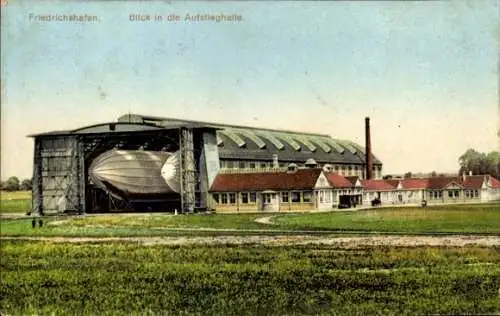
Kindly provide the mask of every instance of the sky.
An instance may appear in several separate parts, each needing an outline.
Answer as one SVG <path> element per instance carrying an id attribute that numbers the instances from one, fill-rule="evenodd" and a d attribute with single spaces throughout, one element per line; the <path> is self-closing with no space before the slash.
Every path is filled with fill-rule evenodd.
<path id="1" fill-rule="evenodd" d="M 277 2 L 249 1 L 178 2 L 174 1 L 44 1 L 10 0 L 2 8 L 1 27 L 1 178 L 5 181 L 9 176 L 30 177 L 33 169 L 33 140 L 26 135 L 47 131 L 73 129 L 92 124 L 114 121 L 123 114 L 131 113 L 329 134 L 335 138 L 351 140 L 364 146 L 364 116 L 370 116 L 373 152 L 384 164 L 383 173 L 426 172 L 457 172 L 458 157 L 470 147 L 485 152 L 500 150 L 499 134 L 500 110 L 499 93 L 500 1 L 427 1 L 423 2 L 373 1 L 281 1 Z M 194 16 L 198 14 L 237 16 L 239 21 L 185 20 L 187 14 Z M 96 17 L 89 22 L 44 20 L 44 16 L 86 15 Z M 138 21 L 130 18 L 134 14 L 150 15 L 151 21 Z M 181 21 L 167 21 L 168 15 L 178 15 Z"/>

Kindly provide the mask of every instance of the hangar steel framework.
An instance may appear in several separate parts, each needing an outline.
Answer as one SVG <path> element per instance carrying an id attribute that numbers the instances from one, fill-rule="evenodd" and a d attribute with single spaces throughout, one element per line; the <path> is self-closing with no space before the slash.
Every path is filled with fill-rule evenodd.
<path id="1" fill-rule="evenodd" d="M 209 127 L 182 125 L 166 128 L 144 124 L 118 122 L 95 125 L 76 130 L 55 132 L 33 135 L 34 141 L 34 162 L 33 179 L 32 216 L 39 216 L 63 213 L 72 213 L 81 214 L 92 211 L 99 206 L 99 197 L 107 201 L 108 209 L 151 209 L 153 202 L 116 201 L 108 192 L 102 192 L 89 181 L 89 165 L 97 156 L 110 149 L 179 151 L 180 157 L 180 173 L 181 193 L 152 206 L 174 209 L 178 209 L 182 212 L 189 212 L 206 207 L 206 202 L 208 187 L 202 183 L 201 179 L 206 179 L 206 160 L 204 156 L 203 135 L 209 133 L 215 140 L 215 129 Z"/>

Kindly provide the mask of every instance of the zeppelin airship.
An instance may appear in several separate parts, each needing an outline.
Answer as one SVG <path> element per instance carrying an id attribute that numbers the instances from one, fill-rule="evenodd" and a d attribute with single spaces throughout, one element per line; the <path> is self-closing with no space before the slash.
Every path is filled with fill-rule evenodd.
<path id="1" fill-rule="evenodd" d="M 180 191 L 180 165 L 179 152 L 174 152 L 135 150 L 125 150 L 113 149 L 102 154 L 93 160 L 89 168 L 89 176 L 92 183 L 102 189 L 114 196 L 121 199 L 128 200 L 134 198 L 146 199 L 171 194 L 178 194 Z"/>

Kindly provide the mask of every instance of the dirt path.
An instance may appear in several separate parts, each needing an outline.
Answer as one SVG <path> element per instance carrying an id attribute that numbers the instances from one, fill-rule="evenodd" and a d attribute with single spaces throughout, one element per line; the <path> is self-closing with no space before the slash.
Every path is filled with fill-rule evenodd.
<path id="1" fill-rule="evenodd" d="M 255 222 L 263 224 L 271 225 L 275 225 L 275 223 L 271 221 L 276 216 L 268 216 L 264 217 L 260 217 L 254 220 Z"/>
<path id="2" fill-rule="evenodd" d="M 29 240 L 36 241 L 77 243 L 98 242 L 132 242 L 147 245 L 204 245 L 227 244 L 239 245 L 240 244 L 254 244 L 273 245 L 277 246 L 282 245 L 293 245 L 322 244 L 345 248 L 354 248 L 366 246 L 405 246 L 409 247 L 424 246 L 450 246 L 461 247 L 469 245 L 477 245 L 490 247 L 495 246 L 500 246 L 500 236 L 382 236 L 360 237 L 315 236 L 307 235 L 292 235 L 290 236 L 226 236 L 204 237 L 1 237 L 0 240 Z"/>

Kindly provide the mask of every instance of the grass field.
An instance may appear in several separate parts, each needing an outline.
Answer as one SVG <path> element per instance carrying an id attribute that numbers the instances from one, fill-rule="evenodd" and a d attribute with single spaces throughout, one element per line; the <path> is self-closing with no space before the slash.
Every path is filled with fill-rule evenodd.
<path id="1" fill-rule="evenodd" d="M 336 212 L 311 214 L 281 215 L 275 218 L 275 222 L 282 228 L 301 230 L 334 230 L 357 231 L 400 232 L 418 233 L 435 232 L 451 232 L 500 233 L 500 204 L 478 204 L 476 205 L 456 205 L 434 206 L 423 208 L 418 207 L 410 208 L 387 208 L 348 212 Z"/>
<path id="2" fill-rule="evenodd" d="M 246 234 L 243 230 L 269 230 L 278 233 L 303 231 L 355 233 L 380 232 L 410 233 L 414 234 L 425 233 L 457 233 L 500 234 L 500 204 L 483 204 L 481 205 L 462 205 L 421 208 L 400 208 L 367 210 L 351 212 L 340 212 L 293 214 L 274 214 L 274 220 L 277 225 L 268 225 L 255 222 L 255 219 L 265 215 L 255 214 L 243 214 L 183 215 L 176 216 L 154 215 L 110 215 L 90 216 L 77 218 L 73 217 L 52 218 L 44 220 L 44 227 L 35 229 L 31 228 L 31 220 L 1 220 L 0 225 L 0 234 L 4 236 L 151 236 L 174 235 L 223 235 L 239 233 Z M 200 229 L 213 230 L 231 230 L 231 232 L 218 231 L 208 232 L 196 232 Z M 193 229 L 192 232 L 174 230 Z"/>
<path id="3" fill-rule="evenodd" d="M 364 315 L 369 314 L 490 314 L 500 312 L 500 248 L 370 248 L 345 250 L 324 246 L 269 247 L 261 246 L 147 246 L 130 243 L 80 244 L 73 245 L 36 242 L 3 241 L 1 258 L 2 280 L 0 287 L 1 311 L 7 314 L 144 314 L 253 315 L 314 314 Z"/>
<path id="4" fill-rule="evenodd" d="M 31 200 L 31 191 L 16 191 L 12 192 L 4 191 L 0 191 L 0 213 L 26 213 L 31 210 L 32 201 Z"/>

